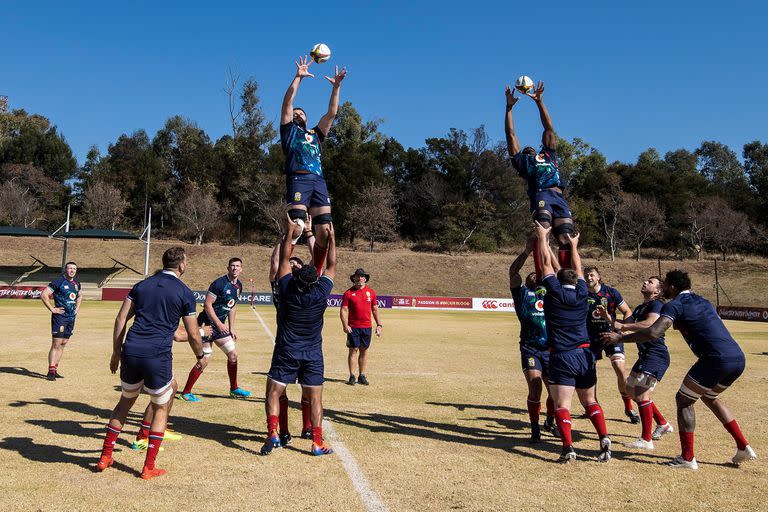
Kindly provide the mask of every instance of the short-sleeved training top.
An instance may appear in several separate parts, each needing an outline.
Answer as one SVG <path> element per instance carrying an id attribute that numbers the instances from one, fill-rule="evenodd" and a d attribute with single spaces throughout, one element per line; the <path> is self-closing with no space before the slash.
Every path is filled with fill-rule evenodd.
<path id="1" fill-rule="evenodd" d="M 529 196 L 532 196 L 538 191 L 554 187 L 563 188 L 557 163 L 557 154 L 555 148 L 544 148 L 534 156 L 521 151 L 512 157 L 513 166 L 521 177 L 525 179 L 527 183 Z"/>
<path id="2" fill-rule="evenodd" d="M 516 314 L 521 324 L 520 335 L 520 343 L 540 350 L 547 348 L 547 339 L 546 324 L 544 310 L 544 297 L 546 294 L 546 290 L 543 286 L 538 288 L 534 291 L 529 289 L 526 286 L 522 285 L 511 289 Z"/>
<path id="3" fill-rule="evenodd" d="M 588 296 L 587 300 L 589 307 L 589 314 L 587 318 L 587 330 L 592 343 L 601 343 L 600 334 L 611 330 L 611 324 L 602 318 L 597 312 L 597 307 L 601 305 L 604 306 L 611 318 L 616 319 L 616 310 L 625 302 L 618 289 L 602 284 L 597 292 L 588 291 Z"/>
<path id="4" fill-rule="evenodd" d="M 208 289 L 208 293 L 216 297 L 212 306 L 215 314 L 220 321 L 224 322 L 227 318 L 230 312 L 237 304 L 243 286 L 240 280 L 231 281 L 226 274 L 213 281 Z M 207 315 L 204 310 L 202 316 L 204 323 L 207 323 Z"/>
<path id="5" fill-rule="evenodd" d="M 350 288 L 344 293 L 341 306 L 349 308 L 348 325 L 353 328 L 372 328 L 371 317 L 373 306 L 377 305 L 377 297 L 375 291 L 366 285 L 360 289 Z"/>
<path id="6" fill-rule="evenodd" d="M 660 299 L 655 299 L 639 305 L 633 310 L 632 317 L 635 322 L 641 322 L 647 319 L 649 315 L 654 313 L 659 315 L 664 305 Z M 664 335 L 652 341 L 637 344 L 639 358 L 646 358 L 656 353 L 662 355 L 668 352 L 665 342 L 665 338 Z"/>
<path id="7" fill-rule="evenodd" d="M 152 357 L 172 351 L 173 336 L 183 316 L 195 316 L 196 312 L 195 298 L 192 292 L 172 271 L 161 271 L 135 285 L 126 297 L 133 302 L 135 319 L 126 336 L 122 354 L 138 357 Z"/>
<path id="8" fill-rule="evenodd" d="M 697 357 L 735 358 L 741 356 L 742 352 L 739 346 L 727 329 L 711 303 L 687 289 L 662 307 L 660 315 L 672 319 L 674 328 L 680 331 L 686 342 Z"/>
<path id="9" fill-rule="evenodd" d="M 576 285 L 562 285 L 554 274 L 549 274 L 543 278 L 543 283 L 546 288 L 546 293 L 544 297 L 544 309 L 548 341 L 548 345 L 552 351 L 556 352 L 572 350 L 589 344 L 589 339 L 586 327 L 586 320 L 589 308 L 587 302 L 587 285 L 583 278 L 579 278 Z"/>
<path id="10" fill-rule="evenodd" d="M 278 280 L 280 306 L 278 318 L 279 323 L 277 344 L 283 349 L 294 352 L 301 352 L 322 351 L 322 341 L 323 316 L 327 306 L 327 300 L 333 288 L 333 280 L 327 276 L 321 276 L 316 286 L 309 292 L 301 292 L 295 284 L 292 273 L 288 273 Z"/>
<path id="11" fill-rule="evenodd" d="M 305 171 L 319 176 L 323 176 L 321 161 L 321 146 L 325 136 L 317 126 L 310 130 L 306 130 L 295 123 L 291 122 L 280 126 L 280 134 L 281 144 L 285 157 L 285 174 L 290 176 L 299 171 Z"/>
<path id="12" fill-rule="evenodd" d="M 62 275 L 47 285 L 47 288 L 52 289 L 55 307 L 65 309 L 61 316 L 74 319 L 77 306 L 77 301 L 81 288 L 79 281 L 75 278 L 69 280 L 66 276 Z"/>

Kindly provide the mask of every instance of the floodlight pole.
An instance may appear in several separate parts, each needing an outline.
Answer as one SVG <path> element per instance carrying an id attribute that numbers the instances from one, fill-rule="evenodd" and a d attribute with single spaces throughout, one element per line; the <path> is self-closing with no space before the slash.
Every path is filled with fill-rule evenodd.
<path id="1" fill-rule="evenodd" d="M 151 228 L 151 215 L 152 211 L 150 206 L 148 211 L 148 215 L 147 224 L 145 231 L 146 237 L 146 248 L 145 257 L 144 276 L 148 275 L 149 259 L 150 250 Z"/>
<path id="2" fill-rule="evenodd" d="M 63 272 L 64 271 L 66 263 L 68 259 L 68 239 L 65 235 L 64 241 L 63 254 L 61 267 Z M 69 231 L 70 223 L 70 214 L 71 204 L 68 204 L 66 221 L 64 225 L 64 232 L 65 234 Z"/>

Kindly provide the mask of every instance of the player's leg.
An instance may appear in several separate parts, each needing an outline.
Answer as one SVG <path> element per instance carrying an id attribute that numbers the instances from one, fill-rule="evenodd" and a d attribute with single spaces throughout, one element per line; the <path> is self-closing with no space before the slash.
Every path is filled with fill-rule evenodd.
<path id="1" fill-rule="evenodd" d="M 628 447 L 640 449 L 653 450 L 654 446 L 652 440 L 653 418 L 653 401 L 650 399 L 652 390 L 655 388 L 656 380 L 653 376 L 637 372 L 633 370 L 628 377 L 626 385 L 626 393 L 634 399 L 638 404 L 641 423 L 641 435 L 639 439 L 627 444 Z"/>
<path id="2" fill-rule="evenodd" d="M 202 344 L 204 357 L 201 360 L 197 361 L 189 373 L 184 387 L 181 393 L 182 399 L 189 402 L 199 402 L 200 398 L 193 394 L 192 391 L 193 387 L 202 374 L 204 370 L 207 366 L 210 360 L 212 352 L 212 345 L 210 340 L 204 340 Z"/>
<path id="3" fill-rule="evenodd" d="M 278 418 L 279 430 L 279 434 L 281 446 L 286 446 L 293 440 L 289 430 L 288 417 L 289 401 L 287 395 L 287 386 L 283 391 L 279 398 L 279 414 Z"/>
<path id="4" fill-rule="evenodd" d="M 315 354 L 311 354 L 301 361 L 298 378 L 310 401 L 311 411 L 311 423 L 312 441 L 311 454 L 317 456 L 333 453 L 328 444 L 324 442 L 322 430 L 323 407 L 322 400 L 324 377 L 324 368 L 323 353 L 320 351 Z"/>
<path id="5" fill-rule="evenodd" d="M 552 216 L 551 209 L 546 208 L 546 202 L 542 200 L 538 202 L 538 207 L 533 212 L 533 220 L 546 228 L 552 226 Z M 536 278 L 537 282 L 540 281 L 543 276 L 542 265 L 539 254 L 539 245 L 540 241 L 537 239 L 535 243 L 535 249 L 533 250 L 534 266 L 534 270 L 536 274 Z"/>
<path id="6" fill-rule="evenodd" d="M 166 474 L 165 470 L 155 467 L 156 458 L 161 448 L 174 396 L 177 390 L 177 383 L 172 377 L 170 356 L 166 360 L 160 361 L 160 369 L 154 377 L 154 382 L 147 381 L 144 388 L 150 395 L 150 406 L 152 410 L 152 418 L 145 461 L 141 474 L 141 478 L 146 480 Z M 166 377 L 171 374 L 171 380 L 165 385 L 158 388 L 150 388 L 158 380 L 162 383 L 161 375 Z"/>
<path id="7" fill-rule="evenodd" d="M 311 406 L 311 401 L 309 395 L 309 391 L 302 386 L 301 408 L 302 410 L 302 432 L 301 437 L 304 439 L 312 439 Z"/>
<path id="8" fill-rule="evenodd" d="M 312 191 L 309 204 L 309 211 L 312 216 L 313 228 L 315 235 L 315 243 L 313 253 L 313 264 L 317 269 L 318 275 L 322 275 L 322 269 L 325 261 L 330 235 L 330 229 L 329 225 L 332 224 L 331 207 L 331 203 L 326 184 L 324 178 L 315 175 L 311 175 L 312 187 Z"/>
<path id="9" fill-rule="evenodd" d="M 618 389 L 624 405 L 624 413 L 633 425 L 640 422 L 640 418 L 634 410 L 631 396 L 626 389 L 626 384 L 628 373 L 626 366 L 626 358 L 623 344 L 615 344 L 611 345 L 606 345 L 605 350 L 607 355 L 611 361 L 611 365 L 616 375 Z"/>
<path id="10" fill-rule="evenodd" d="M 694 435 L 696 423 L 695 405 L 701 396 L 710 391 L 709 389 L 701 385 L 690 376 L 691 370 L 684 379 L 676 395 L 676 399 L 678 428 L 681 445 L 681 455 L 677 457 L 670 462 L 670 466 L 691 469 L 698 469 L 698 465 L 695 460 L 694 451 Z"/>
<path id="11" fill-rule="evenodd" d="M 48 356 L 48 366 L 47 379 L 52 381 L 61 377 L 58 373 L 58 366 L 62 356 L 64 348 L 68 342 L 68 338 L 53 337 Z"/>
<path id="12" fill-rule="evenodd" d="M 287 387 L 287 383 L 277 381 L 270 377 L 268 377 L 266 385 L 265 398 L 265 409 L 267 420 L 267 439 L 262 447 L 260 451 L 261 455 L 269 455 L 273 450 L 282 447 L 279 432 L 280 397 L 284 394 Z"/>
<path id="13" fill-rule="evenodd" d="M 562 195 L 551 190 L 547 192 L 547 199 L 553 219 L 552 224 L 552 233 L 558 244 L 558 260 L 562 268 L 572 268 L 570 244 L 569 235 L 573 235 L 575 231 L 571 212 Z"/>
<path id="14" fill-rule="evenodd" d="M 152 420 L 154 415 L 154 411 L 150 402 L 145 409 L 145 410 L 136 439 L 132 442 L 131 449 L 138 450 L 143 450 L 147 449 L 149 436 L 149 433 L 151 429 Z"/>
<path id="15" fill-rule="evenodd" d="M 356 329 L 353 328 L 351 333 L 347 333 L 347 338 L 346 345 L 348 348 L 348 355 L 347 360 L 348 364 L 349 376 L 347 383 L 349 385 L 355 385 L 356 381 L 355 374 L 355 366 L 357 361 L 360 344 L 360 338 Z"/>
<path id="16" fill-rule="evenodd" d="M 611 458 L 611 441 L 608 436 L 604 413 L 600 405 L 597 400 L 596 391 L 596 387 L 597 379 L 594 355 L 590 349 L 583 349 L 581 354 L 584 365 L 575 379 L 575 387 L 580 401 L 584 408 L 587 415 L 599 437 L 600 451 L 598 458 L 599 462 L 608 462 Z"/>
<path id="17" fill-rule="evenodd" d="M 566 463 L 576 459 L 576 454 L 572 446 L 573 442 L 571 432 L 572 424 L 570 412 L 575 387 L 571 385 L 564 385 L 554 384 L 551 380 L 549 388 L 552 395 L 555 406 L 555 419 L 557 427 L 562 444 L 562 451 L 558 461 L 560 463 Z"/>
<path id="18" fill-rule="evenodd" d="M 224 353 L 227 358 L 227 369 L 230 385 L 230 396 L 235 398 L 242 397 L 248 397 L 251 393 L 239 387 L 237 380 L 238 358 L 236 347 L 236 343 L 230 334 L 214 340 L 214 342 Z"/>
<path id="19" fill-rule="evenodd" d="M 359 378 L 358 380 L 361 385 L 369 385 L 369 382 L 366 376 L 368 348 L 370 348 L 371 338 L 371 328 L 359 328 L 360 344 L 358 362 Z"/>
<path id="20" fill-rule="evenodd" d="M 122 356 L 120 368 L 121 388 L 121 397 L 114 409 L 107 425 L 100 458 L 97 464 L 97 471 L 103 471 L 113 464 L 113 450 L 125 422 L 128 414 L 136 401 L 144 384 L 141 368 L 135 367 L 133 359 Z"/>
<path id="21" fill-rule="evenodd" d="M 541 399 L 543 384 L 541 371 L 535 368 L 529 368 L 524 371 L 524 374 L 528 388 L 527 405 L 531 427 L 531 433 L 530 442 L 539 442 L 541 438 L 539 422 L 539 418 L 541 409 Z"/>

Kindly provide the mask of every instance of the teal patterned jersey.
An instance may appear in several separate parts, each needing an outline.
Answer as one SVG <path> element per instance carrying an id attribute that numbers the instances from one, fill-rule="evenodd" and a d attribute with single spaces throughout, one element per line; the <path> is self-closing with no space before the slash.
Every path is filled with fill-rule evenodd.
<path id="1" fill-rule="evenodd" d="M 285 157 L 285 174 L 290 176 L 300 171 L 308 172 L 319 176 L 323 176 L 321 161 L 321 145 L 325 137 L 321 130 L 317 126 L 310 130 L 306 130 L 295 123 L 291 122 L 280 126 L 280 134 L 281 144 Z"/>
<path id="2" fill-rule="evenodd" d="M 524 286 L 520 286 L 511 290 L 517 316 L 521 324 L 520 343 L 538 349 L 545 349 L 547 346 L 547 338 L 543 298 L 546 292 L 545 287 L 538 287 L 535 291 L 531 290 Z"/>

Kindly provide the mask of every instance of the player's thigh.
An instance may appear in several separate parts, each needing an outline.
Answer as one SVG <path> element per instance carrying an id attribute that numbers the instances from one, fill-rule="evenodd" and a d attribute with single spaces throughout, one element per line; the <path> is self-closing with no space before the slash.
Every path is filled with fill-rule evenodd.
<path id="1" fill-rule="evenodd" d="M 371 334 L 372 328 L 358 328 L 356 329 L 360 342 L 359 346 L 361 351 L 365 351 L 370 347 L 371 343 Z"/>
<path id="2" fill-rule="evenodd" d="M 286 194 L 285 199 L 290 208 L 308 210 L 314 187 L 312 182 L 308 175 L 299 174 L 286 177 Z"/>
<path id="3" fill-rule="evenodd" d="M 232 352 L 236 350 L 236 344 L 232 336 L 228 334 L 229 335 L 223 335 L 218 338 L 213 340 L 214 344 L 220 349 L 227 355 Z"/>
<path id="4" fill-rule="evenodd" d="M 269 379 L 284 385 L 295 383 L 298 377 L 300 366 L 300 361 L 292 354 L 283 348 L 274 352 L 271 366 L 268 375 Z"/>
<path id="5" fill-rule="evenodd" d="M 322 386 L 324 382 L 324 362 L 322 352 L 305 354 L 301 359 L 298 374 L 298 380 L 301 385 L 313 387 Z"/>
<path id="6" fill-rule="evenodd" d="M 314 182 L 312 193 L 309 204 L 310 208 L 310 212 L 313 216 L 315 215 L 314 210 L 319 214 L 331 212 L 331 201 L 325 180 L 323 178 L 317 177 Z"/>
<path id="7" fill-rule="evenodd" d="M 531 371 L 535 371 L 539 373 L 539 377 L 542 373 L 546 373 L 549 365 L 548 356 L 547 352 L 546 362 L 542 352 L 526 345 L 521 345 L 520 351 L 521 361 L 521 368 L 526 374 Z"/>

